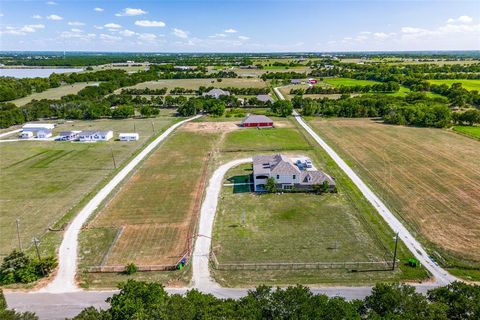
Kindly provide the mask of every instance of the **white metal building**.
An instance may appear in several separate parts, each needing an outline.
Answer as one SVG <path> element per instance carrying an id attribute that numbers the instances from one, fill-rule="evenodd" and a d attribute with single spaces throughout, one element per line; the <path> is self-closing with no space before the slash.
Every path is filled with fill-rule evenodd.
<path id="1" fill-rule="evenodd" d="M 83 131 L 78 135 L 79 141 L 85 142 L 89 142 L 89 141 L 93 142 L 98 141 L 107 141 L 113 138 L 113 131 L 109 130 L 110 131 Z"/>
<path id="2" fill-rule="evenodd" d="M 41 139 L 45 139 L 51 137 L 52 135 L 52 131 L 47 129 L 42 129 L 44 130 L 38 130 L 37 133 L 37 138 Z"/>
<path id="3" fill-rule="evenodd" d="M 139 140 L 139 134 L 137 133 L 120 133 L 119 136 L 119 140 L 122 141 L 135 141 Z"/>

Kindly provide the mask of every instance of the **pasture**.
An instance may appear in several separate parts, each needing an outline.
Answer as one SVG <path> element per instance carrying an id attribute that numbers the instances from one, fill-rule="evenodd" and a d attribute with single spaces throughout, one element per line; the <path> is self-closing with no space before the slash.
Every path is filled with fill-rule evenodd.
<path id="1" fill-rule="evenodd" d="M 8 101 L 15 104 L 19 107 L 23 106 L 35 99 L 35 100 L 48 99 L 59 99 L 66 95 L 79 93 L 78 92 L 88 86 L 91 86 L 97 84 L 94 82 L 87 83 L 83 83 L 65 84 L 60 86 L 60 87 L 48 89 L 42 92 L 36 93 L 14 100 Z"/>
<path id="2" fill-rule="evenodd" d="M 298 139 L 292 135 L 284 138 L 283 145 L 263 138 L 262 146 L 272 148 L 269 152 L 246 150 L 237 153 L 231 152 L 223 152 L 217 163 L 256 154 L 278 153 L 310 156 L 317 168 L 334 176 L 339 189 L 338 193 L 318 195 L 297 193 L 269 194 L 259 195 L 248 192 L 248 188 L 239 188 L 239 186 L 224 186 L 221 192 L 213 233 L 212 248 L 220 264 L 229 264 L 285 262 L 330 262 L 383 261 L 392 255 L 393 243 L 392 239 L 393 233 L 377 215 L 374 210 L 353 184 L 324 152 L 316 145 L 308 150 L 281 150 Z M 296 283 L 311 284 L 373 283 L 380 280 L 418 279 L 426 277 L 424 270 L 405 267 L 402 263 L 399 269 L 393 272 L 368 271 L 353 273 L 346 268 L 323 270 L 213 270 L 216 280 L 226 286 L 242 286 L 263 283 L 274 285 L 280 285 Z M 251 164 L 234 167 L 226 174 L 224 183 L 228 184 L 234 181 L 245 181 L 251 172 Z M 233 131 L 226 134 L 222 149 L 237 139 L 240 131 Z M 250 140 L 249 145 L 255 145 L 258 138 L 254 133 L 240 137 L 241 142 Z M 411 256 L 407 249 L 400 243 L 399 248 L 399 258 L 403 260 Z M 306 142 L 311 145 L 310 137 L 305 137 Z"/>
<path id="3" fill-rule="evenodd" d="M 331 85 L 336 86 L 364 86 L 376 84 L 380 83 L 376 81 L 364 80 L 359 80 L 347 78 L 324 78 L 323 81 L 324 82 Z"/>
<path id="4" fill-rule="evenodd" d="M 455 131 L 468 136 L 475 138 L 480 139 L 480 127 L 478 126 L 454 126 L 453 129 Z"/>
<path id="5" fill-rule="evenodd" d="M 480 91 L 480 79 L 443 79 L 441 80 L 428 80 L 428 82 L 432 84 L 438 85 L 447 84 L 445 85 L 450 86 L 454 83 L 461 83 L 463 88 L 464 88 L 470 91 L 477 90 L 475 91 Z"/>
<path id="6" fill-rule="evenodd" d="M 123 266 L 131 262 L 140 265 L 168 265 L 175 264 L 189 248 L 193 230 L 201 201 L 209 156 L 212 146 L 218 135 L 210 133 L 186 131 L 179 129 L 148 157 L 141 166 L 118 190 L 109 200 L 106 205 L 88 225 L 88 231 L 84 236 L 84 243 L 94 242 L 103 244 L 99 250 L 92 250 L 88 244 L 80 248 L 80 260 L 83 266 L 105 265 L 110 266 Z"/>
<path id="7" fill-rule="evenodd" d="M 58 230 L 70 219 L 86 198 L 116 172 L 112 157 L 112 153 L 118 169 L 131 157 L 153 136 L 152 121 L 157 134 L 174 122 L 173 118 L 165 117 L 145 120 L 134 119 L 120 120 L 71 121 L 58 125 L 55 131 L 100 129 L 112 129 L 115 134 L 132 131 L 135 122 L 136 131 L 140 134 L 140 140 L 135 142 L 123 142 L 115 141 L 92 143 L 46 141 L 25 141 L 0 143 L 0 225 L 0 255 L 5 255 L 18 246 L 17 241 L 15 220 L 20 218 L 20 235 L 23 248 L 32 247 L 32 236 L 41 237 L 41 246 L 48 246 L 45 250 L 52 254 L 61 236 L 61 232 L 48 232 L 49 227 Z M 55 239 L 44 240 L 45 235 L 54 235 Z"/>
<path id="8" fill-rule="evenodd" d="M 443 263 L 447 266 L 480 266 L 480 232 L 478 221 L 480 213 L 480 145 L 478 141 L 441 129 L 420 128 L 386 125 L 367 119 L 317 119 L 310 122 L 317 132 L 331 145 L 385 202 L 416 236 L 426 244 L 431 254 L 439 263 Z"/>
<path id="9" fill-rule="evenodd" d="M 246 151 L 293 150 L 302 150 L 311 149 L 312 147 L 301 133 L 294 128 L 283 128 L 279 128 L 261 129 L 261 130 L 254 128 L 242 128 L 227 135 L 224 143 L 222 151 Z"/>
<path id="10" fill-rule="evenodd" d="M 176 87 L 179 87 L 187 89 L 198 89 L 200 86 L 209 87 L 211 86 L 219 88 L 233 87 L 244 88 L 253 87 L 258 88 L 262 88 L 267 86 L 266 82 L 258 78 L 225 78 L 220 81 L 216 79 L 172 79 L 153 81 L 143 82 L 127 88 L 144 89 L 144 88 L 157 89 L 166 87 L 169 91 L 170 90 Z M 115 92 L 118 93 L 123 89 L 119 89 Z"/>

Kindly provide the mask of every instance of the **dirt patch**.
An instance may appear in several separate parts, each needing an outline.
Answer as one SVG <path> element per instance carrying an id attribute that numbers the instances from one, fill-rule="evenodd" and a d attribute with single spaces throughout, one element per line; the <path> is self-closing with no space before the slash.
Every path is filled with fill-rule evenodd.
<path id="1" fill-rule="evenodd" d="M 237 122 L 189 122 L 183 125 L 181 129 L 182 131 L 195 132 L 213 133 L 222 132 L 228 132 L 240 129 L 238 125 L 241 121 Z"/>

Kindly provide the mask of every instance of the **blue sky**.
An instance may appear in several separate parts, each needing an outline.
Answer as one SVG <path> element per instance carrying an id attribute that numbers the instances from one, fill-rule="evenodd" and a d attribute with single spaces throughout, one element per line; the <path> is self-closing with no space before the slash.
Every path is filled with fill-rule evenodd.
<path id="1" fill-rule="evenodd" d="M 118 1 L 67 0 L 41 1 L 1 0 L 0 5 L 0 50 L 130 51 L 173 52 L 262 52 L 305 51 L 424 50 L 480 50 L 480 1 L 395 1 L 391 0 L 375 1 L 324 1 L 320 0 L 290 1 L 286 0 L 188 1 Z"/>

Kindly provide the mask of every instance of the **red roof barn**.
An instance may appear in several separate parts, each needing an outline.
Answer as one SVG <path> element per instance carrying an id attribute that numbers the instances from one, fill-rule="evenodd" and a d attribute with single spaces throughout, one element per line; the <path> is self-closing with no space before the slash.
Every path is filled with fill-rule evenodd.
<path id="1" fill-rule="evenodd" d="M 243 127 L 273 127 L 273 121 L 269 118 L 263 115 L 248 115 L 241 123 Z"/>

